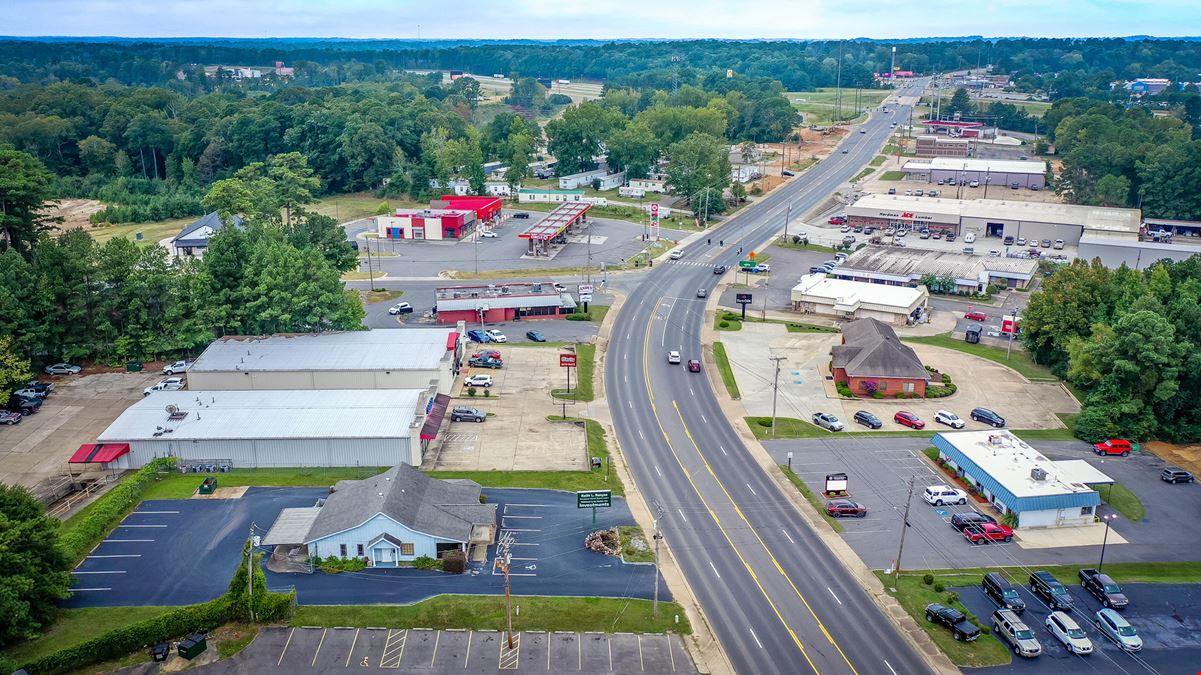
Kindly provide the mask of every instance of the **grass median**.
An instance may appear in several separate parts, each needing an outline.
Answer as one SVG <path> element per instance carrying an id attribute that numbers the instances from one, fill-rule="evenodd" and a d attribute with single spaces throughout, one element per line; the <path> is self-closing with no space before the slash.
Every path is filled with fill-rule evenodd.
<path id="1" fill-rule="evenodd" d="M 660 602 L 658 620 L 652 618 L 652 601 L 621 598 L 514 596 L 513 629 L 517 631 L 546 631 L 660 633 L 690 634 L 692 629 L 681 607 L 673 602 Z M 444 595 L 409 605 L 325 606 L 298 606 L 291 622 L 293 626 L 344 627 L 372 627 L 489 630 L 502 630 L 505 625 L 505 602 L 503 596 L 448 596 Z"/>
<path id="2" fill-rule="evenodd" d="M 1121 514 L 1127 519 L 1133 522 L 1141 521 L 1145 516 L 1144 506 L 1136 495 L 1122 484 L 1116 482 L 1111 485 L 1100 485 L 1093 487 L 1100 495 L 1103 502 Z"/>
<path id="3" fill-rule="evenodd" d="M 594 397 L 593 380 L 595 364 L 595 345 L 586 343 L 580 343 L 576 345 L 577 365 L 573 373 L 575 377 L 570 391 L 563 389 L 552 389 L 552 396 L 557 399 L 563 399 L 577 401 L 592 401 Z M 597 310 L 604 309 L 607 313 L 608 307 L 603 306 L 592 308 Z"/>
<path id="4" fill-rule="evenodd" d="M 141 496 L 143 500 L 162 499 L 186 499 L 191 497 L 205 478 L 215 476 L 219 487 L 256 486 L 285 487 L 327 487 L 340 480 L 354 480 L 367 478 L 386 471 L 388 467 L 339 467 L 335 468 L 280 468 L 234 469 L 227 473 L 205 474 L 173 472 L 162 474 L 159 480 L 148 486 Z"/>
<path id="5" fill-rule="evenodd" d="M 1058 378 L 1046 367 L 1035 363 L 1027 351 L 1014 349 L 1007 360 L 1005 349 L 981 344 L 972 344 L 954 338 L 948 333 L 938 335 L 901 338 L 905 342 L 923 344 L 955 350 L 983 358 L 1013 369 L 1032 382 L 1059 382 Z"/>
<path id="6" fill-rule="evenodd" d="M 732 399 L 737 400 L 741 398 L 739 388 L 726 352 L 723 342 L 715 342 L 713 345 L 713 352 L 715 363 L 727 392 Z"/>

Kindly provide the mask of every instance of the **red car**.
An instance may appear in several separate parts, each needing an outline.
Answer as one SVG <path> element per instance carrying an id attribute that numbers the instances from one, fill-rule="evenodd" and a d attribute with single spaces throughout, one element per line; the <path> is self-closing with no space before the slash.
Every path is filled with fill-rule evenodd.
<path id="1" fill-rule="evenodd" d="M 1013 537 L 1013 530 L 1009 527 L 1004 525 L 989 523 L 984 523 L 977 525 L 972 525 L 964 528 L 963 533 L 966 539 L 974 544 L 981 544 L 999 541 L 1008 543 L 1012 541 Z"/>
<path id="2" fill-rule="evenodd" d="M 924 429 L 925 423 L 916 415 L 910 412 L 904 411 L 898 411 L 894 416 L 894 421 L 899 424 L 918 430 Z"/>
<path id="3" fill-rule="evenodd" d="M 1110 439 L 1093 445 L 1094 452 L 1099 455 L 1117 455 L 1125 457 L 1129 455 L 1132 449 L 1132 444 L 1129 440 L 1117 439 Z"/>
<path id="4" fill-rule="evenodd" d="M 966 313 L 964 318 L 968 320 L 977 321 L 983 321 L 987 320 L 987 316 L 984 312 L 980 311 L 972 311 Z"/>
<path id="5" fill-rule="evenodd" d="M 701 372 L 701 361 L 694 359 L 690 359 L 687 363 L 687 367 L 690 372 Z"/>
<path id="6" fill-rule="evenodd" d="M 847 223 L 847 218 L 840 216 L 834 216 L 829 219 L 827 223 L 837 225 L 842 225 Z"/>
<path id="7" fill-rule="evenodd" d="M 6 410 L 0 409 L 0 424 L 10 425 L 14 425 L 20 422 L 23 416 L 18 412 L 11 412 Z"/>
<path id="8" fill-rule="evenodd" d="M 474 353 L 471 358 L 488 359 L 499 361 L 503 361 L 501 354 L 499 351 L 491 349 L 484 349 L 486 350 L 481 350 Z"/>
<path id="9" fill-rule="evenodd" d="M 842 517 L 855 517 L 862 518 L 866 516 L 866 507 L 853 501 L 845 499 L 830 500 L 826 504 L 826 510 L 827 514 L 835 518 Z"/>

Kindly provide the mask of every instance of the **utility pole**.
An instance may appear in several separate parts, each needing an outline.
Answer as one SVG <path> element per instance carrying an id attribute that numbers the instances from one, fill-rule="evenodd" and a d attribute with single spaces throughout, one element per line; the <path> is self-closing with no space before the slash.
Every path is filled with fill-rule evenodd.
<path id="1" fill-rule="evenodd" d="M 780 362 L 787 358 L 780 355 L 780 357 L 769 357 L 774 363 L 773 394 L 772 419 L 771 432 L 774 437 L 776 430 L 777 396 L 778 394 L 778 378 L 780 371 Z"/>
<path id="2" fill-rule="evenodd" d="M 1009 338 L 1007 343 L 1006 360 L 1008 361 L 1010 357 L 1013 342 L 1013 338 L 1016 332 L 1018 325 L 1018 309 L 1016 304 L 1014 308 L 1013 321 L 1009 334 Z M 1004 315 L 1001 320 L 1004 321 Z"/>
<path id="3" fill-rule="evenodd" d="M 836 95 L 834 109 L 834 124 L 841 122 L 841 69 L 843 54 L 843 44 L 840 40 L 839 50 L 839 54 L 836 73 Z"/>
<path id="4" fill-rule="evenodd" d="M 507 642 L 508 650 L 514 650 L 510 585 L 511 546 L 513 542 L 513 533 L 505 531 L 498 543 L 498 559 L 503 571 L 505 583 L 505 595 Z"/>
<path id="5" fill-rule="evenodd" d="M 254 551 L 253 540 L 255 527 L 253 522 L 250 527 L 247 565 L 248 587 L 248 607 L 251 624 L 255 621 L 253 599 L 253 571 Z"/>
<path id="6" fill-rule="evenodd" d="M 371 262 L 370 239 L 365 239 L 365 243 L 366 247 L 369 277 L 369 290 L 374 290 L 374 285 L 372 267 Z"/>
<path id="7" fill-rule="evenodd" d="M 908 486 L 908 492 L 907 499 L 903 515 L 899 548 L 897 558 L 894 567 L 893 582 L 891 590 L 895 593 L 900 570 L 906 531 L 908 527 L 908 518 L 914 486 L 916 476 L 911 476 Z"/>
<path id="8" fill-rule="evenodd" d="M 590 222 L 587 226 L 586 234 L 587 238 L 587 255 L 586 278 L 587 283 L 591 285 L 591 267 L 592 263 L 591 240 L 591 226 Z"/>
<path id="9" fill-rule="evenodd" d="M 786 216 L 786 220 L 785 220 L 783 237 L 784 243 L 788 243 L 788 227 L 790 219 L 792 203 L 790 200 L 787 207 Z"/>

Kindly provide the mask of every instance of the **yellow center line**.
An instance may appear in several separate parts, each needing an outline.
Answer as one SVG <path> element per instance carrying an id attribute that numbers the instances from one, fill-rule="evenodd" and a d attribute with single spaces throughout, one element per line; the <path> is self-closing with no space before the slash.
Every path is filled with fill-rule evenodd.
<path id="1" fill-rule="evenodd" d="M 673 406 L 689 440 L 716 483 L 725 495 L 736 512 L 746 525 L 748 530 L 753 534 L 778 571 L 791 587 L 807 609 L 827 639 L 836 649 L 853 672 L 857 675 L 857 671 L 841 647 L 832 637 L 810 604 L 790 577 L 785 571 L 757 531 L 752 525 L 727 489 L 724 484 L 716 475 L 692 435 L 679 407 L 677 402 L 673 400 Z"/>
<path id="2" fill-rule="evenodd" d="M 653 316 L 648 322 L 644 338 L 644 381 L 651 409 L 657 425 L 668 447 L 696 494 L 710 514 L 725 539 L 749 573 L 753 581 L 812 669 L 816 675 L 820 672 L 810 657 L 795 630 L 789 625 L 747 561 L 738 549 L 692 478 L 675 449 L 663 425 L 658 413 L 649 379 L 649 367 L 650 335 L 654 320 Z"/>

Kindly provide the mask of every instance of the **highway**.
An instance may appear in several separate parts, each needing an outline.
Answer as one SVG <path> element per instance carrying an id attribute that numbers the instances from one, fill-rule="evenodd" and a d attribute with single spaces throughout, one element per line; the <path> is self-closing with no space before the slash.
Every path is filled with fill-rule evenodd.
<path id="1" fill-rule="evenodd" d="M 606 392 L 616 432 L 625 458 L 689 584 L 738 674 L 854 673 L 859 675 L 925 673 L 929 667 L 834 557 L 773 481 L 758 465 L 725 416 L 705 376 L 667 362 L 667 351 L 680 350 L 684 361 L 701 357 L 701 331 L 706 300 L 696 298 L 699 287 L 711 291 L 721 277 L 713 273 L 713 264 L 737 266 L 739 245 L 745 252 L 760 245 L 782 229 L 790 201 L 794 220 L 810 210 L 863 168 L 877 154 L 890 133 L 890 123 L 908 121 L 909 108 L 890 101 L 888 115 L 875 110 L 861 132 L 855 127 L 836 152 L 714 231 L 711 246 L 703 238 L 685 247 L 683 260 L 656 266 L 629 296 L 617 317 L 606 353 Z M 896 95 L 917 96 L 925 82 L 914 82 Z M 704 369 L 716 367 L 705 359 Z"/>

